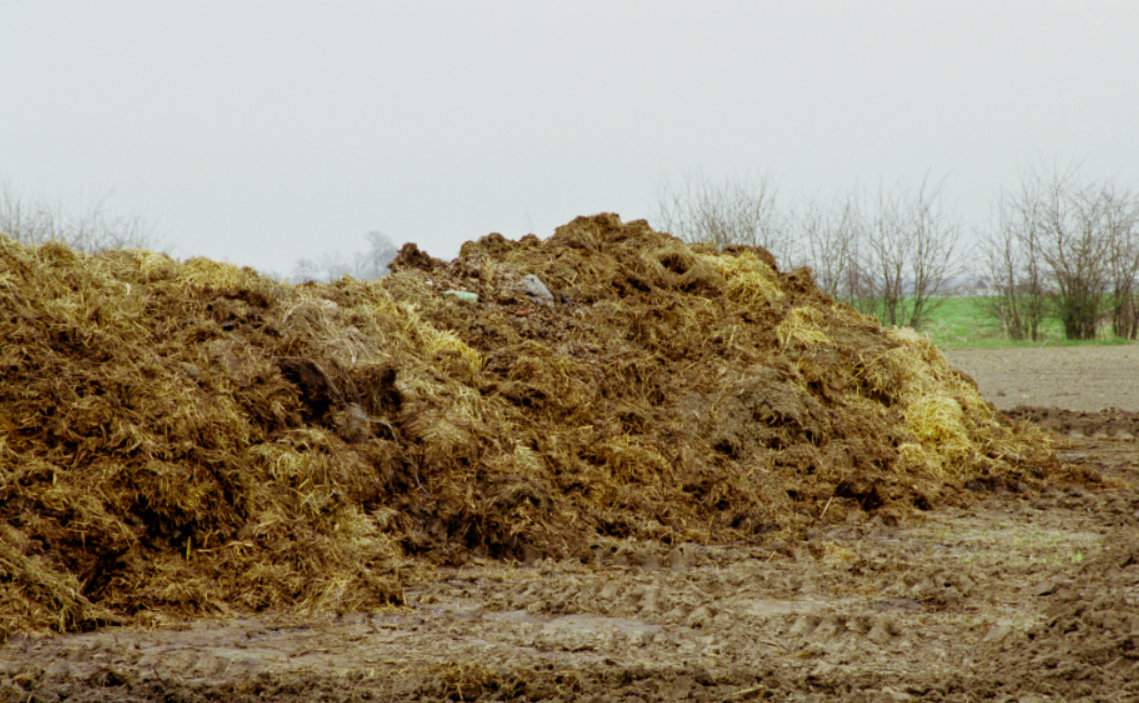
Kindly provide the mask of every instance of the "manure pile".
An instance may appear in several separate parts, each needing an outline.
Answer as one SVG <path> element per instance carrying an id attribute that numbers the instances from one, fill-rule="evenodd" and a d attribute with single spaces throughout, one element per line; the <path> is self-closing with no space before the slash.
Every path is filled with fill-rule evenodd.
<path id="1" fill-rule="evenodd" d="M 20 630 L 73 630 L 154 617 L 275 610 L 338 612 L 400 602 L 402 585 L 419 564 L 458 563 L 473 554 L 497 558 L 584 557 L 605 540 L 630 537 L 661 542 L 759 542 L 861 512 L 924 509 L 968 486 L 1022 480 L 1054 461 L 1039 433 L 1009 425 L 929 343 L 912 334 L 890 331 L 819 293 L 806 270 L 779 274 L 769 253 L 744 247 L 716 254 L 609 214 L 575 219 L 546 240 L 490 236 L 464 245 L 458 259 L 444 264 L 406 245 L 386 280 L 293 286 L 200 258 L 183 263 L 139 250 L 84 256 L 54 244 L 30 249 L 0 237 L 0 637 Z M 520 285 L 527 273 L 538 276 L 554 295 L 552 305 L 531 297 Z"/>

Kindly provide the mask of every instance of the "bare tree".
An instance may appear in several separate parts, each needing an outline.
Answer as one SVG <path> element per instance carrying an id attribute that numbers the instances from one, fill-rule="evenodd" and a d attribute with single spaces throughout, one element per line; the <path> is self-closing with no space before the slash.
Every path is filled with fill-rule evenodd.
<path id="1" fill-rule="evenodd" d="M 1107 267 L 1111 290 L 1110 299 L 1113 334 L 1118 337 L 1135 340 L 1139 325 L 1139 291 L 1136 286 L 1139 269 L 1139 198 L 1133 193 L 1118 190 L 1109 184 L 1101 190 L 1100 195 L 1104 208 L 1104 223 L 1107 242 Z"/>
<path id="2" fill-rule="evenodd" d="M 389 271 L 389 265 L 394 259 L 398 252 L 396 247 L 390 238 L 380 230 L 371 230 L 365 236 L 368 243 L 368 248 L 358 260 L 358 269 L 364 278 L 371 279 L 379 278 L 386 275 Z"/>
<path id="3" fill-rule="evenodd" d="M 660 202 L 659 224 L 690 242 L 709 242 L 719 247 L 731 244 L 763 245 L 781 260 L 795 262 L 798 253 L 814 271 L 818 285 L 825 291 L 890 324 L 919 326 L 928 318 L 956 269 L 954 256 L 958 227 L 941 209 L 940 192 L 924 183 L 912 194 L 881 192 L 873 208 L 865 208 L 853 196 L 829 208 L 812 203 L 795 218 L 786 218 L 776 206 L 775 190 L 766 180 L 751 185 L 727 182 L 719 186 L 689 179 L 682 190 L 666 190 Z M 799 236 L 797 240 L 789 236 L 793 229 Z"/>
<path id="4" fill-rule="evenodd" d="M 26 244 L 42 243 L 51 240 L 59 229 L 56 212 L 39 204 L 31 204 L 14 195 L 10 189 L 4 188 L 0 193 L 0 232 L 16 240 Z"/>
<path id="5" fill-rule="evenodd" d="M 1040 325 L 1047 311 L 1048 289 L 1041 252 L 1041 200 L 1030 182 L 1024 181 L 1016 193 L 1004 192 L 998 202 L 996 230 L 985 240 L 986 273 L 987 281 L 994 294 L 988 301 L 989 313 L 998 320 L 1010 339 L 1040 340 Z"/>
<path id="6" fill-rule="evenodd" d="M 813 201 L 794 219 L 794 228 L 798 232 L 803 255 L 813 271 L 817 285 L 830 296 L 849 302 L 857 302 L 864 294 L 857 269 L 860 243 L 864 240 L 864 219 L 856 199 L 852 197 L 828 206 Z"/>
<path id="7" fill-rule="evenodd" d="M 1039 339 L 1039 325 L 1050 306 L 1062 323 L 1067 339 L 1090 339 L 1096 337 L 1102 319 L 1110 312 L 1113 334 L 1133 339 L 1139 326 L 1137 279 L 1139 275 L 1139 198 L 1113 185 L 1081 181 L 1073 169 L 1044 177 L 1032 171 L 1023 177 L 1017 194 L 1001 196 L 998 228 L 987 247 L 990 282 L 996 294 L 989 308 L 1002 323 L 1011 338 Z"/>
<path id="8" fill-rule="evenodd" d="M 288 278 L 289 281 L 296 283 L 303 283 L 313 281 L 325 280 L 325 268 L 321 263 L 314 259 L 306 257 L 298 260 L 294 266 L 292 274 Z"/>
<path id="9" fill-rule="evenodd" d="M 897 326 L 904 316 L 903 303 L 904 299 L 908 233 L 902 203 L 897 195 L 880 192 L 877 205 L 867 231 L 866 247 L 861 266 L 865 273 L 864 281 L 867 288 L 861 301 L 884 323 Z"/>
<path id="10" fill-rule="evenodd" d="M 140 218 L 109 216 L 102 201 L 79 215 L 66 214 L 61 208 L 23 200 L 6 187 L 0 190 L 0 232 L 22 243 L 35 245 L 55 240 L 77 250 L 89 252 L 109 249 L 138 248 L 153 245 L 153 236 Z"/>
<path id="11" fill-rule="evenodd" d="M 1047 179 L 1035 178 L 1039 202 L 1036 211 L 1041 220 L 1038 226 L 1041 233 L 1041 255 L 1048 267 L 1055 289 L 1055 305 L 1068 339 L 1093 339 L 1096 335 L 1099 321 L 1105 307 L 1108 282 L 1109 218 L 1107 204 L 1096 187 L 1077 184 L 1073 173 L 1055 175 Z"/>
<path id="12" fill-rule="evenodd" d="M 369 245 L 365 251 L 347 255 L 340 253 L 326 253 L 317 258 L 303 258 L 297 261 L 290 279 L 295 282 L 326 280 L 335 280 L 347 275 L 362 280 L 369 280 L 379 278 L 387 274 L 389 264 L 396 256 L 397 250 L 390 238 L 381 231 L 373 230 L 364 235 Z"/>
<path id="13" fill-rule="evenodd" d="M 765 178 L 750 182 L 728 180 L 718 184 L 689 177 L 681 188 L 665 187 L 659 200 L 657 222 L 660 227 L 675 234 L 686 241 L 710 243 L 720 248 L 732 244 L 742 244 L 763 247 L 772 252 L 780 262 L 787 262 L 792 258 L 791 240 L 777 207 L 777 194 L 775 189 Z"/>
<path id="14" fill-rule="evenodd" d="M 865 243 L 860 262 L 863 305 L 871 310 L 886 324 L 920 327 L 940 302 L 940 297 L 957 269 L 954 257 L 959 228 L 942 210 L 939 190 L 930 188 L 925 181 L 913 194 L 880 192 L 875 208 L 866 225 Z"/>

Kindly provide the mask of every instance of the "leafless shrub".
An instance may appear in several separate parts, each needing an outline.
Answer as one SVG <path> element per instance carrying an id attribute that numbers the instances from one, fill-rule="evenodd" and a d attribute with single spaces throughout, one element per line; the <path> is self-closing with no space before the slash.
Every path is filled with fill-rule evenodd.
<path id="1" fill-rule="evenodd" d="M 1059 319 L 1068 339 L 1095 339 L 1103 320 L 1110 315 L 1114 335 L 1133 339 L 1139 326 L 1139 293 L 1136 282 L 1139 277 L 1139 197 L 1112 184 L 1082 181 L 1074 170 L 1044 176 L 1032 171 L 1023 176 L 1017 193 L 1001 195 L 995 232 L 987 241 L 987 272 L 994 294 L 989 309 L 1013 339 L 1040 339 L 1039 324 L 1051 308 Z"/>
<path id="2" fill-rule="evenodd" d="M 1123 338 L 1135 339 L 1139 330 L 1139 290 L 1136 285 L 1139 274 L 1139 198 L 1133 193 L 1119 190 L 1111 185 L 1101 189 L 1100 196 L 1105 210 L 1104 221 L 1107 239 L 1107 271 L 1110 284 L 1110 300 L 1113 335 Z"/>
<path id="3" fill-rule="evenodd" d="M 1010 339 L 1036 341 L 1040 339 L 1040 326 L 1046 314 L 1049 294 L 1041 251 L 1041 231 L 1040 200 L 1026 182 L 1019 191 L 1003 193 L 997 207 L 997 222 L 994 231 L 985 239 L 984 250 L 987 282 L 993 294 L 987 301 L 989 314 L 999 321 Z"/>
<path id="4" fill-rule="evenodd" d="M 681 188 L 667 187 L 663 190 L 658 202 L 657 226 L 689 242 L 711 243 L 720 248 L 732 244 L 743 244 L 764 247 L 773 253 L 780 262 L 786 263 L 792 258 L 791 243 L 785 224 L 777 206 L 777 191 L 765 178 L 749 182 L 728 180 L 718 184 L 695 178 L 688 178 Z"/>
<path id="5" fill-rule="evenodd" d="M 956 270 L 954 257 L 958 226 L 942 209 L 940 192 L 924 183 L 913 193 L 882 193 L 869 208 L 853 196 L 826 206 L 814 202 L 794 216 L 785 215 L 776 207 L 776 190 L 766 181 L 750 184 L 728 182 L 718 185 L 689 180 L 681 190 L 667 190 L 660 202 L 658 225 L 690 242 L 711 242 L 719 247 L 734 244 L 760 245 L 772 251 L 780 261 L 810 265 L 821 289 L 890 325 L 919 326 L 927 320 Z"/>
<path id="6" fill-rule="evenodd" d="M 1091 187 L 1081 187 L 1067 176 L 1057 176 L 1044 182 L 1040 190 L 1043 204 L 1040 210 L 1045 220 L 1041 229 L 1043 242 L 1042 255 L 1050 269 L 1056 289 L 1056 307 L 1068 339 L 1095 339 L 1108 288 L 1106 220 L 1105 204 Z"/>
<path id="7" fill-rule="evenodd" d="M 818 287 L 833 297 L 848 301 L 860 300 L 864 287 L 859 268 L 859 248 L 865 238 L 865 223 L 857 200 L 851 197 L 830 205 L 823 205 L 816 202 L 811 203 L 795 218 L 793 228 L 799 234 L 801 250 L 806 263 L 812 268 Z"/>
<path id="8" fill-rule="evenodd" d="M 336 253 L 326 253 L 317 258 L 303 258 L 298 260 L 289 279 L 294 282 L 317 281 L 328 281 L 350 276 L 359 280 L 369 280 L 379 278 L 388 273 L 388 266 L 395 257 L 397 250 L 389 237 L 380 231 L 371 231 L 365 235 L 368 245 L 365 251 L 347 255 Z"/>
<path id="9" fill-rule="evenodd" d="M 919 328 L 938 305 L 947 286 L 957 269 L 954 255 L 960 227 L 942 210 L 940 192 L 924 183 L 911 194 L 880 192 L 874 209 L 865 223 L 865 240 L 860 259 L 860 302 L 886 324 Z"/>
<path id="10" fill-rule="evenodd" d="M 108 214 L 102 202 L 78 215 L 68 214 L 59 207 L 51 207 L 43 203 L 29 201 L 14 194 L 10 188 L 5 187 L 0 190 L 0 233 L 26 244 L 34 245 L 54 241 L 61 242 L 74 249 L 87 252 L 111 249 L 140 248 L 154 245 L 153 236 L 142 220 L 136 217 L 119 217 Z"/>

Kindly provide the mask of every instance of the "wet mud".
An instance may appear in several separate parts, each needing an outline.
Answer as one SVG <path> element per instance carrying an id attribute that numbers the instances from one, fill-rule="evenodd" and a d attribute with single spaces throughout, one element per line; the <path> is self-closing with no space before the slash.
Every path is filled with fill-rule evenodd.
<path id="1" fill-rule="evenodd" d="M 1133 439 L 1101 437 L 1088 425 L 1083 436 L 1055 437 L 1061 459 L 1093 469 L 1100 482 L 1081 481 L 1029 493 L 979 487 L 979 500 L 968 507 L 933 511 L 901 523 L 879 516 L 817 530 L 799 541 L 760 548 L 616 541 L 585 559 L 524 563 L 478 562 L 442 571 L 405 593 L 406 607 L 317 619 L 248 618 L 194 621 L 159 629 L 111 628 L 91 633 L 51 637 L 16 636 L 0 650 L 0 699 L 9 700 L 736 700 L 1135 700 L 1139 695 L 1139 497 L 1139 447 Z"/>

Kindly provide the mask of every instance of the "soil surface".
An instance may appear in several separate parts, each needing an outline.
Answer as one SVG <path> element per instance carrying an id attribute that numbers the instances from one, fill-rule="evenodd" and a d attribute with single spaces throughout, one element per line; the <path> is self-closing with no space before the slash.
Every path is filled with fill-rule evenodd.
<path id="1" fill-rule="evenodd" d="M 1110 405 L 1139 411 L 1139 347 L 954 352 L 952 360 L 976 377 L 983 392 L 1000 406 L 1033 405 L 1014 413 L 1053 428 L 1061 457 L 1103 480 L 1057 485 L 1037 494 L 979 485 L 969 506 L 929 511 L 901 522 L 851 513 L 851 523 L 816 531 L 799 543 L 752 548 L 620 542 L 585 563 L 544 561 L 514 565 L 486 561 L 448 570 L 405 594 L 410 607 L 308 621 L 255 618 L 198 621 L 156 629 L 113 628 L 85 634 L 53 637 L 15 637 L 0 648 L 0 700 L 629 700 L 956 701 L 1139 700 L 1139 445 L 1134 438 L 1139 416 L 1124 411 L 1090 412 Z"/>
<path id="2" fill-rule="evenodd" d="M 945 353 L 952 364 L 974 377 L 983 395 L 1001 409 L 1007 409 L 1020 405 L 1055 407 L 1080 411 L 1095 411 L 1112 407 L 1134 412 L 1139 411 L 1139 345 L 959 350 Z"/>

